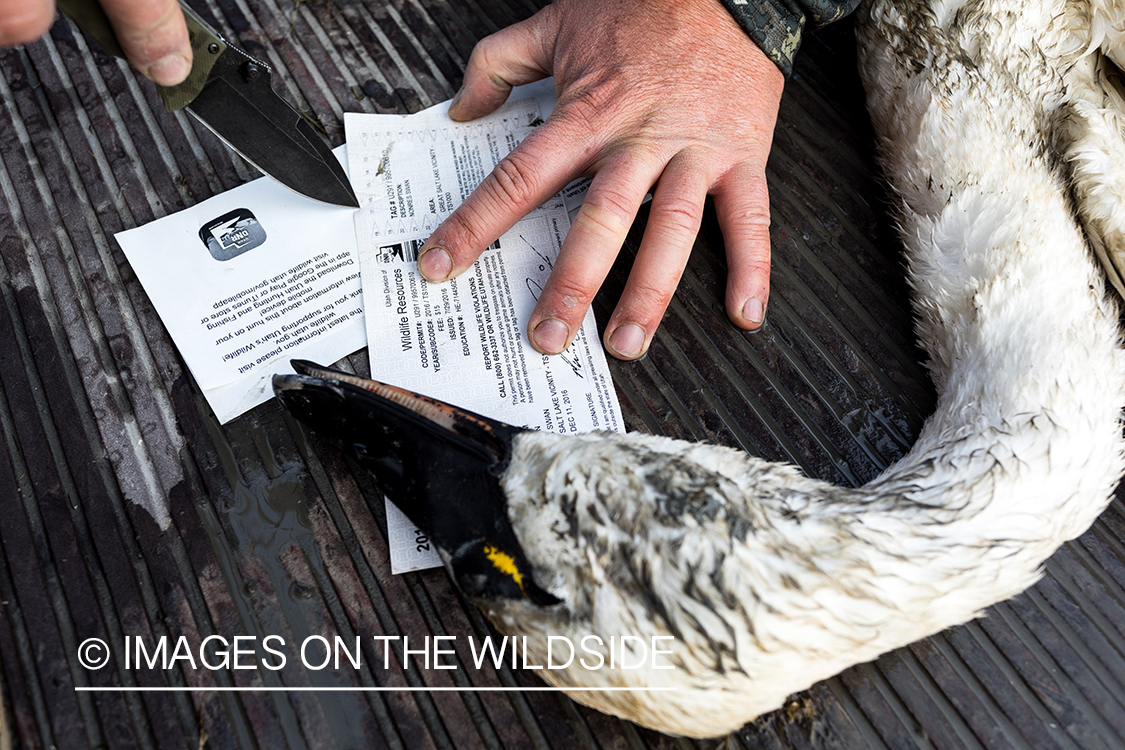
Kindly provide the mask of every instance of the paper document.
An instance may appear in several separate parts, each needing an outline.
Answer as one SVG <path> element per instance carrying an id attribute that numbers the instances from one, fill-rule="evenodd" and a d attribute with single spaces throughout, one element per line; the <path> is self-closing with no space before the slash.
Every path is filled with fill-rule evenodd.
<path id="1" fill-rule="evenodd" d="M 623 429 L 620 410 L 591 311 L 570 348 L 561 355 L 550 357 L 537 353 L 526 340 L 526 325 L 569 227 L 566 199 L 560 195 L 530 214 L 492 245 L 467 272 L 443 284 L 426 283 L 416 270 L 416 253 L 432 231 L 542 119 L 538 102 L 533 98 L 511 101 L 491 116 L 462 125 L 447 119 L 444 106 L 410 117 L 346 114 L 345 121 L 352 180 L 362 206 L 355 219 L 372 376 L 512 424 L 564 433 Z M 389 502 L 387 512 L 393 573 L 399 573 L 442 564 L 423 533 Z"/>
<path id="2" fill-rule="evenodd" d="M 276 372 L 290 372 L 289 359 L 304 358 L 329 364 L 365 346 L 365 339 L 359 269 L 355 254 L 354 209 L 332 206 L 299 195 L 271 179 L 261 178 L 151 223 L 115 236 L 219 421 L 225 423 L 273 396 L 270 379 Z M 334 152 L 346 162 L 343 146 Z"/>

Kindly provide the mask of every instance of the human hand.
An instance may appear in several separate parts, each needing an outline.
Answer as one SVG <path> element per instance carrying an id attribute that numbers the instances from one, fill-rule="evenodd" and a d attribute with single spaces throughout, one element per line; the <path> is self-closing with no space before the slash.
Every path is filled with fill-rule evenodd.
<path id="1" fill-rule="evenodd" d="M 138 71 L 156 83 L 167 86 L 178 84 L 186 78 L 191 68 L 192 56 L 183 15 L 176 0 L 100 0 L 127 58 Z M 52 24 L 55 13 L 55 0 L 0 0 L 0 46 L 9 46 L 31 42 L 45 34 Z"/>
<path id="2" fill-rule="evenodd" d="M 550 118 L 512 151 L 426 242 L 417 263 L 428 280 L 441 281 L 465 271 L 489 244 L 521 218 L 581 174 L 593 174 L 592 183 L 528 324 L 529 340 L 536 349 L 549 355 L 566 350 L 616 257 L 646 192 L 654 192 L 649 221 L 624 291 L 606 326 L 605 343 L 611 354 L 625 360 L 644 355 L 682 274 L 699 228 L 706 194 L 712 195 L 725 240 L 729 271 L 726 295 L 726 311 L 737 327 L 752 330 L 761 326 L 768 297 L 769 257 L 769 213 L 765 167 L 785 78 L 716 0 L 559 0 L 531 18 L 481 40 L 470 55 L 462 88 L 448 111 L 453 120 L 469 120 L 491 112 L 504 102 L 513 86 L 554 75 L 559 100 Z"/>

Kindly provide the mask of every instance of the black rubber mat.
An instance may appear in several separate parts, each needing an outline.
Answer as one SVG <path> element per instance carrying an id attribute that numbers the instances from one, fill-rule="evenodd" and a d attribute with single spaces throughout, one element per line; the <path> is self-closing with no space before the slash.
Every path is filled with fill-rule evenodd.
<path id="1" fill-rule="evenodd" d="M 361 748 L 677 748 L 718 746 L 663 737 L 578 706 L 559 694 L 528 692 L 77 692 L 74 687 L 295 686 L 535 686 L 535 674 L 512 669 L 405 670 L 392 658 L 387 669 L 370 636 L 485 635 L 485 620 L 458 597 L 442 571 L 390 576 L 380 497 L 337 451 L 305 433 L 271 401 L 223 428 L 215 421 L 112 235 L 182 208 L 253 178 L 254 172 L 188 117 L 164 113 L 152 87 L 58 22 L 47 40 L 0 54 L 0 606 L 0 748 Z M 784 99 L 770 164 L 774 254 L 771 301 L 765 330 L 752 336 L 735 331 L 722 312 L 725 269 L 720 234 L 710 214 L 662 330 L 645 360 L 611 366 L 629 428 L 733 445 L 845 485 L 865 482 L 908 449 L 932 405 L 933 395 L 914 344 L 899 251 L 875 167 L 848 21 L 808 37 Z M 819 684 L 726 740 L 728 748 L 1119 748 L 1125 744 L 1125 527 L 1119 499 L 1087 534 L 1052 557 L 1041 584 L 983 617 Z M 534 12 L 533 3 L 480 0 L 212 1 L 192 3 L 218 29 L 277 68 L 280 91 L 322 125 L 333 145 L 342 142 L 342 112 L 412 112 L 452 96 L 475 39 Z M 273 670 L 82 669 L 75 655 L 85 639 L 226 637 L 271 635 L 296 643 L 310 635 L 364 637 L 363 669 Z M 621 288 L 640 234 L 637 226 L 595 309 L 603 323 Z M 366 374 L 363 352 L 341 365 Z"/>

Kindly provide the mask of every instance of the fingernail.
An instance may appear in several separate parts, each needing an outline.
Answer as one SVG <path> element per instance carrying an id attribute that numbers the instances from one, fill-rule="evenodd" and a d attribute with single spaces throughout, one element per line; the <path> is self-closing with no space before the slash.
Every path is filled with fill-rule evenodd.
<path id="1" fill-rule="evenodd" d="M 626 323 L 616 328 L 610 337 L 609 345 L 621 358 L 634 359 L 640 356 L 645 342 L 646 333 L 642 327 L 634 323 Z"/>
<path id="2" fill-rule="evenodd" d="M 456 111 L 462 98 L 463 91 L 463 87 L 457 91 L 450 103 L 448 110 L 448 115 L 452 118 L 458 115 Z"/>
<path id="3" fill-rule="evenodd" d="M 166 86 L 176 85 L 184 80 L 191 70 L 191 63 L 182 55 L 174 53 L 162 58 L 148 66 L 146 76 L 158 84 Z"/>
<path id="4" fill-rule="evenodd" d="M 569 336 L 569 327 L 560 320 L 553 318 L 548 318 L 539 323 L 532 333 L 533 343 L 537 349 L 545 353 L 552 354 L 561 353 L 566 347 Z"/>
<path id="5" fill-rule="evenodd" d="M 452 270 L 452 262 L 451 257 L 445 249 L 440 247 L 432 247 L 422 252 L 418 259 L 418 270 L 428 281 L 443 281 L 448 278 Z"/>
<path id="6" fill-rule="evenodd" d="M 764 319 L 765 311 L 764 301 L 759 297 L 751 297 L 744 305 L 742 313 L 744 318 L 756 326 L 760 326 Z"/>

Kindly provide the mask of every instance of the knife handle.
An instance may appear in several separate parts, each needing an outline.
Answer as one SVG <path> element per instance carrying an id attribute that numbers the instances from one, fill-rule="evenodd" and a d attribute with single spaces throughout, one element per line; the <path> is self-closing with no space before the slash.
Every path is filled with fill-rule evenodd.
<path id="1" fill-rule="evenodd" d="M 192 68 L 186 80 L 174 86 L 157 86 L 162 101 L 167 111 L 174 111 L 187 105 L 198 95 L 207 81 L 215 62 L 228 45 L 224 38 L 197 15 L 183 0 L 179 0 L 186 24 L 193 55 Z M 57 7 L 106 51 L 115 56 L 124 58 L 125 54 L 101 5 L 95 0 L 56 0 Z"/>

